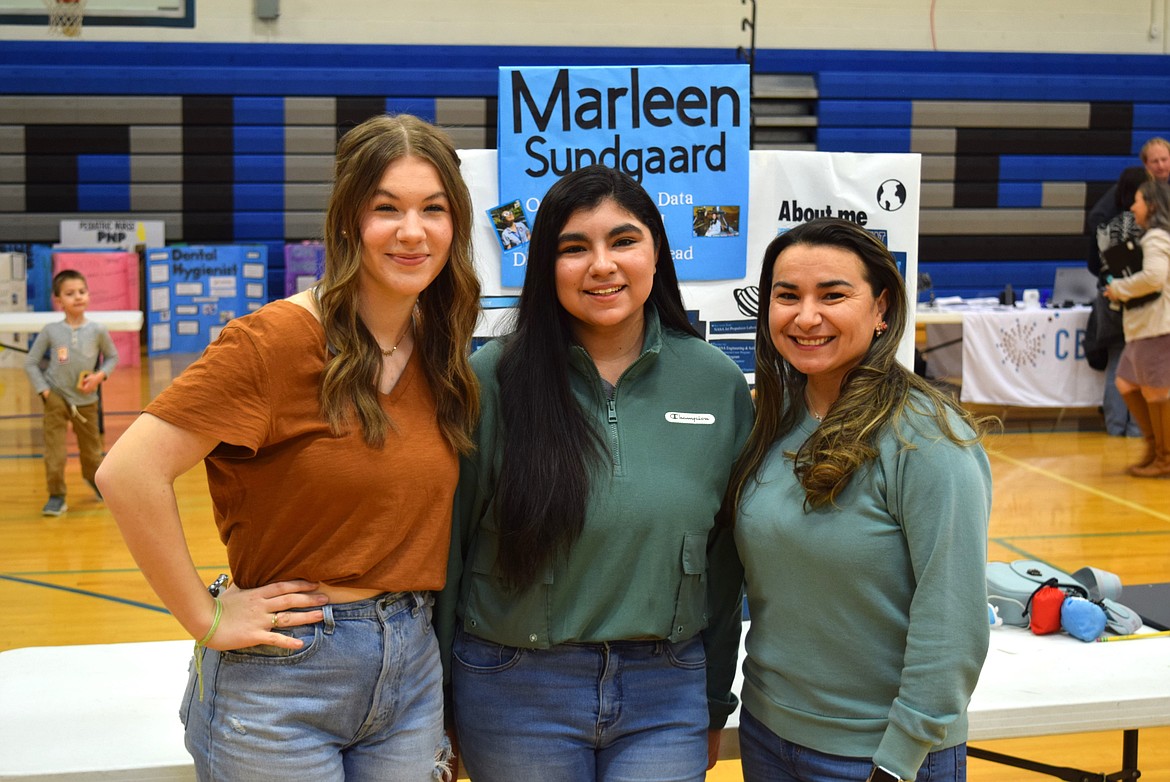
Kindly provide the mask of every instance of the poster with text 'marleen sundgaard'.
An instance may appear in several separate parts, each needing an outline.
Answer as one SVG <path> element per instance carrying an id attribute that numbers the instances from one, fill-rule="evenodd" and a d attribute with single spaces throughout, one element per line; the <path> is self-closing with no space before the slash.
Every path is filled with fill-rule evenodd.
<path id="1" fill-rule="evenodd" d="M 624 171 L 642 184 L 661 211 L 680 280 L 741 279 L 745 274 L 748 209 L 750 107 L 749 68 L 745 65 L 709 65 L 701 66 L 559 67 L 504 67 L 500 69 L 498 137 L 499 197 L 507 223 L 519 220 L 531 225 L 546 189 L 566 173 L 597 162 Z M 522 285 L 527 254 L 527 245 L 504 241 L 500 276 L 505 287 Z"/>

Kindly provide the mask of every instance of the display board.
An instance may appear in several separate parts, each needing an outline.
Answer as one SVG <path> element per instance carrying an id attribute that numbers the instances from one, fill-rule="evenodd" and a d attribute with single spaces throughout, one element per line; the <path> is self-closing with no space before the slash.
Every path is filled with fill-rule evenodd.
<path id="1" fill-rule="evenodd" d="M 623 170 L 642 184 L 662 212 L 680 280 L 742 279 L 745 271 L 750 131 L 749 69 L 747 65 L 682 66 L 582 67 L 501 67 L 499 73 L 498 132 L 499 200 L 486 206 L 502 251 L 501 275 L 505 285 L 521 286 L 527 250 L 525 231 L 515 234 L 511 225 L 531 226 L 543 194 L 562 175 L 595 162 Z"/>
<path id="2" fill-rule="evenodd" d="M 52 256 L 52 272 L 54 276 L 62 270 L 70 269 L 78 271 L 85 276 L 90 296 L 88 309 L 92 311 L 103 310 L 141 310 L 140 293 L 140 256 L 135 252 L 97 250 L 93 251 L 53 251 Z M 137 367 L 141 364 L 140 335 L 136 332 L 114 332 L 110 334 L 119 355 L 119 367 Z"/>
<path id="3" fill-rule="evenodd" d="M 255 310 L 267 302 L 267 247 L 262 245 L 209 245 L 147 249 L 146 286 L 148 337 L 148 352 L 152 355 L 164 353 L 198 353 L 217 337 L 225 324 L 233 318 Z"/>
<path id="4" fill-rule="evenodd" d="M 284 296 L 289 297 L 314 285 L 324 275 L 324 245 L 319 242 L 307 242 L 297 244 L 286 244 L 284 250 L 285 273 Z"/>
<path id="5" fill-rule="evenodd" d="M 0 252 L 0 312 L 18 312 L 27 309 L 26 254 L 17 252 Z M 23 366 L 26 355 L 23 351 L 29 347 L 31 335 L 17 332 L 0 332 L 0 368 L 15 368 Z M 4 349 L 11 346 L 17 350 Z"/>
<path id="6" fill-rule="evenodd" d="M 733 279 L 680 282 L 685 303 L 701 334 L 728 354 L 753 380 L 755 319 L 759 301 L 758 280 L 760 264 L 767 245 L 778 233 L 825 214 L 858 222 L 883 240 L 893 253 L 905 275 L 909 301 L 916 301 L 921 157 L 917 154 L 864 154 L 793 151 L 751 151 L 750 156 L 750 216 L 746 226 L 745 272 Z M 461 150 L 462 171 L 472 193 L 475 224 L 473 230 L 474 250 L 486 308 L 476 335 L 481 339 L 502 333 L 523 280 L 510 285 L 500 271 L 508 267 L 489 213 L 501 200 L 495 176 L 499 160 L 495 150 Z M 899 349 L 899 360 L 908 367 L 913 367 L 913 313 Z"/>

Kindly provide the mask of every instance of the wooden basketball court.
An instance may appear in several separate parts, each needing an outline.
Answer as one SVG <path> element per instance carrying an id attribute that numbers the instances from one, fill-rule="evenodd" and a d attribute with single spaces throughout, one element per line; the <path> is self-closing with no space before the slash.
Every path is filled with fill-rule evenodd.
<path id="1" fill-rule="evenodd" d="M 178 639 L 185 637 L 139 574 L 110 515 L 82 481 L 75 457 L 68 467 L 69 511 L 58 519 L 39 515 L 45 500 L 39 399 L 33 395 L 22 369 L 0 368 L 0 601 L 5 607 L 5 631 L 0 637 L 0 651 L 21 647 Z M 1092 416 L 1064 417 L 1009 413 L 1007 427 L 987 442 L 995 481 L 989 557 L 998 560 L 1036 558 L 1070 571 L 1089 564 L 1117 573 L 1125 584 L 1170 581 L 1170 481 L 1132 479 L 1121 468 L 1139 455 L 1141 441 L 1109 437 L 1092 426 Z M 1120 732 L 981 742 L 981 748 L 1108 774 L 1120 769 L 1122 741 Z M 144 406 L 193 356 L 145 360 L 143 367 L 119 370 L 104 388 L 107 449 Z M 177 494 L 194 560 L 209 581 L 226 569 L 226 558 L 214 530 L 203 470 L 199 467 L 179 480 Z M 1140 750 L 1142 779 L 1170 781 L 1170 727 L 1141 731 Z M 969 779 L 975 782 L 1031 782 L 1051 778 L 974 759 L 970 761 Z M 707 778 L 722 782 L 741 779 L 737 761 L 723 761 Z"/>

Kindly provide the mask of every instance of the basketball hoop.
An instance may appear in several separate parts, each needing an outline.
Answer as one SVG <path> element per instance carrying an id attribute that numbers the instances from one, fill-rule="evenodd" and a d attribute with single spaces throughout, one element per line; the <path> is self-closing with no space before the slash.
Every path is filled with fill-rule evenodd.
<path id="1" fill-rule="evenodd" d="M 86 0 L 43 0 L 48 11 L 49 27 L 50 32 L 75 39 L 81 35 L 84 12 Z"/>

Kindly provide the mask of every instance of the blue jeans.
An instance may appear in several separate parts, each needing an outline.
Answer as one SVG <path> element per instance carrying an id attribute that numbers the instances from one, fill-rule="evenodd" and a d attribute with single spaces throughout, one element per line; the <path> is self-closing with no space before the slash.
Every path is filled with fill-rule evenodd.
<path id="1" fill-rule="evenodd" d="M 702 782 L 706 774 L 708 718 L 705 651 L 699 636 L 676 644 L 665 641 L 619 641 L 597 644 L 564 644 L 540 651 L 502 646 L 459 631 L 454 642 L 452 669 L 455 717 L 462 761 L 474 782 L 515 782 L 528 779 L 549 782 Z"/>
<path id="2" fill-rule="evenodd" d="M 742 708 L 739 731 L 742 772 L 745 782 L 861 782 L 867 778 L 873 766 L 871 758 L 846 757 L 822 753 L 782 739 Z M 915 777 L 915 782 L 966 782 L 966 744 L 961 745 L 929 753 Z"/>
<path id="3" fill-rule="evenodd" d="M 299 651 L 263 645 L 222 653 L 207 648 L 202 662 L 204 695 L 201 702 L 193 668 L 180 713 L 199 780 L 259 781 L 292 779 L 427 782 L 440 777 L 450 754 L 443 727 L 441 665 L 430 615 L 430 593 L 400 593 L 349 603 L 324 606 L 324 621 L 277 631 L 306 641 Z"/>

